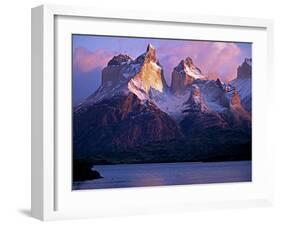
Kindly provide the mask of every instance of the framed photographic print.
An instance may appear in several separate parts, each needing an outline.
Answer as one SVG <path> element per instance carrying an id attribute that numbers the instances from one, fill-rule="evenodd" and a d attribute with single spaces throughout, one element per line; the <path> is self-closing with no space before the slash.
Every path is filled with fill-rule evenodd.
<path id="1" fill-rule="evenodd" d="M 267 205 L 272 204 L 272 152 L 268 147 L 266 139 L 267 100 L 271 82 L 272 54 L 272 24 L 271 20 L 243 18 L 200 16 L 165 13 L 126 12 L 45 5 L 32 9 L 32 216 L 43 220 L 136 214 L 170 211 L 183 211 L 192 209 L 220 208 Z"/>

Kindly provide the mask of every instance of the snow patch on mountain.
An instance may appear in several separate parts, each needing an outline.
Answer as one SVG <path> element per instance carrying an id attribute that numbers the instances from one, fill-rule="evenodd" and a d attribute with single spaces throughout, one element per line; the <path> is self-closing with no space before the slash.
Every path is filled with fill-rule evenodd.
<path id="1" fill-rule="evenodd" d="M 149 97 L 144 88 L 141 81 L 138 79 L 132 78 L 128 83 L 128 89 L 133 93 L 141 100 L 143 101 L 144 100 L 148 100 L 149 98 Z"/>
<path id="2" fill-rule="evenodd" d="M 168 114 L 177 121 L 180 121 L 183 117 L 182 111 L 184 107 L 184 103 L 188 100 L 189 97 L 191 92 L 190 89 L 186 91 L 184 95 L 180 96 L 169 94 L 170 93 L 164 94 L 164 95 L 159 92 L 157 97 L 155 94 L 151 96 L 152 99 L 157 105 L 160 109 Z"/>
<path id="3" fill-rule="evenodd" d="M 183 66 L 183 71 L 188 75 L 194 78 L 195 79 L 205 79 L 205 76 L 201 74 L 201 70 L 199 68 L 195 67 L 191 59 L 192 58 L 187 58 L 187 59 Z M 186 62 L 190 61 L 190 63 L 188 63 Z"/>
<path id="4" fill-rule="evenodd" d="M 127 62 L 127 63 L 125 67 L 121 69 L 121 73 L 124 78 L 127 79 L 131 78 L 140 71 L 141 67 L 141 64 L 137 63 L 136 64 L 133 60 L 133 62 Z"/>

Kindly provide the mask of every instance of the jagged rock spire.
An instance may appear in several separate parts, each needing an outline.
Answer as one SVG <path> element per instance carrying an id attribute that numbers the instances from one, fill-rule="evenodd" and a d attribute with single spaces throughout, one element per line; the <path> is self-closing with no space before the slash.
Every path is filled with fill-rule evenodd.
<path id="1" fill-rule="evenodd" d="M 155 48 L 152 44 L 148 44 L 147 48 L 147 52 L 153 50 L 155 50 Z"/>
<path id="2" fill-rule="evenodd" d="M 145 60 L 148 61 L 156 62 L 157 60 L 156 56 L 156 52 L 155 47 L 150 44 L 148 44 L 146 52 Z"/>

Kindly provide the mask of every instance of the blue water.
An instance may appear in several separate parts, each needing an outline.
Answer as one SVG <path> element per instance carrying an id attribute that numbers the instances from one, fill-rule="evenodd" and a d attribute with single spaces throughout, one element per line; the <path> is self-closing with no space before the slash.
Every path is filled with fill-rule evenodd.
<path id="1" fill-rule="evenodd" d="M 200 162 L 192 163 L 167 163 L 145 164 L 131 164 L 109 165 L 98 165 L 94 168 L 105 178 L 81 182 L 73 182 L 73 190 L 82 189 L 90 189 L 113 188 L 138 187 L 149 186 L 175 185 L 192 184 L 218 183 L 235 182 L 244 182 L 251 181 L 252 178 L 251 161 L 234 161 L 232 162 L 218 162 L 204 163 Z"/>

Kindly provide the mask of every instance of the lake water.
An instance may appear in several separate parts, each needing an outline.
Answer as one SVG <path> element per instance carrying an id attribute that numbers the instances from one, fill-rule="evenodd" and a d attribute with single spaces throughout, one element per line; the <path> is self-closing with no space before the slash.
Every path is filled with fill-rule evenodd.
<path id="1" fill-rule="evenodd" d="M 196 184 L 215 183 L 238 182 L 244 182 L 251 181 L 252 178 L 251 161 L 235 161 L 231 162 L 217 162 L 205 163 L 201 162 L 189 163 L 167 163 L 145 164 L 131 164 L 109 165 L 98 165 L 94 168 L 105 178 L 81 182 L 73 182 L 73 190 L 84 189 L 118 188 L 131 187 L 156 186 L 169 185 Z"/>

